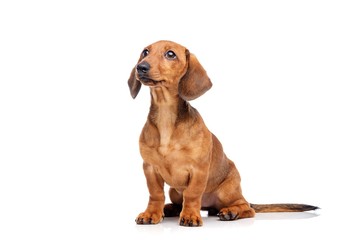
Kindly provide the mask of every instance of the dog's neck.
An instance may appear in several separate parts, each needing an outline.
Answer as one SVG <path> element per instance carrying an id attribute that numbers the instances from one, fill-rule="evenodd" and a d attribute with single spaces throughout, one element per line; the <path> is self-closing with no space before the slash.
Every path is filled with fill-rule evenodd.
<path id="1" fill-rule="evenodd" d="M 156 126 L 159 132 L 160 136 L 160 146 L 167 146 L 173 133 L 177 123 L 180 119 L 185 117 L 190 108 L 189 104 L 178 95 L 177 91 L 172 91 L 164 87 L 150 87 L 151 99 L 151 104 L 149 116 L 149 120 Z"/>
<path id="2" fill-rule="evenodd" d="M 179 110 L 183 113 L 183 105 L 186 104 L 185 100 L 181 99 L 178 94 L 177 90 L 170 90 L 164 87 L 150 87 L 151 99 L 151 104 L 149 116 L 154 124 L 158 126 L 167 125 L 175 125 L 176 122 L 179 116 Z"/>

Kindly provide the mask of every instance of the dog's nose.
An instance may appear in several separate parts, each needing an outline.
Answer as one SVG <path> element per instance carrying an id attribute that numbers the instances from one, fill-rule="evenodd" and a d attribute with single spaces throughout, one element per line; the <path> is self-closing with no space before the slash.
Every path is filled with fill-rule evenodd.
<path id="1" fill-rule="evenodd" d="M 136 68 L 138 73 L 140 74 L 144 74 L 148 72 L 150 70 L 150 66 L 148 62 L 144 61 L 144 62 L 139 63 Z"/>

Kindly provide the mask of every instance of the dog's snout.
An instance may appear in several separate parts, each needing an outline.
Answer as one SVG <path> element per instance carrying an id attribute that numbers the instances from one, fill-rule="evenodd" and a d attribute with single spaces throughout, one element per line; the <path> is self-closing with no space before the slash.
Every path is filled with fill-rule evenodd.
<path id="1" fill-rule="evenodd" d="M 148 73 L 148 72 L 150 69 L 150 64 L 148 62 L 144 61 L 144 62 L 139 63 L 136 68 L 138 73 L 140 74 L 144 74 Z"/>

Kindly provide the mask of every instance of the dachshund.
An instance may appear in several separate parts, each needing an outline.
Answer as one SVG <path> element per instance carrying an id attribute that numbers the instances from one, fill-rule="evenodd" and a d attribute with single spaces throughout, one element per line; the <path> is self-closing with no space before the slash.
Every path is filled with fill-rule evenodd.
<path id="1" fill-rule="evenodd" d="M 139 139 L 140 152 L 143 159 L 143 168 L 150 196 L 146 210 L 138 215 L 135 221 L 139 224 L 156 224 L 162 221 L 164 217 L 179 216 L 179 225 L 184 226 L 202 226 L 203 222 L 199 210 L 207 210 L 209 216 L 216 215 L 223 221 L 254 217 L 256 212 L 296 212 L 314 210 L 319 207 L 303 204 L 251 204 L 243 197 L 240 182 L 240 175 L 234 163 L 225 155 L 221 144 L 217 137 L 209 131 L 198 111 L 190 105 L 189 101 L 198 98 L 213 86 L 205 70 L 194 55 L 185 47 L 174 42 L 161 40 L 146 47 L 142 52 L 137 64 L 132 70 L 128 80 L 128 84 L 132 98 L 136 97 L 142 85 L 150 87 L 151 104 L 149 113 Z M 169 196 L 172 203 L 165 204 L 164 183 L 169 185 Z"/>

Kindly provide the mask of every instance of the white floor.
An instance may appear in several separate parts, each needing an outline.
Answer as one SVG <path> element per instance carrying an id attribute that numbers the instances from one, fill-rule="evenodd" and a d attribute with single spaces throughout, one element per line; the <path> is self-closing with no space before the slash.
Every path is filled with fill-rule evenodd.
<path id="1" fill-rule="evenodd" d="M 195 228 L 180 227 L 177 222 L 177 218 L 171 218 L 165 219 L 162 223 L 155 226 L 141 226 L 137 225 L 132 228 L 131 233 L 140 237 L 156 238 L 160 236 L 171 239 L 190 238 L 194 238 L 201 239 L 205 237 L 244 239 L 262 239 L 266 238 L 273 239 L 290 239 L 303 238 L 310 235 L 322 237 L 321 236 L 319 225 L 321 221 L 321 216 L 318 216 L 317 213 L 264 213 L 256 215 L 256 218 L 250 219 L 245 219 L 227 222 L 219 221 L 217 217 L 204 217 L 204 226 Z"/>

